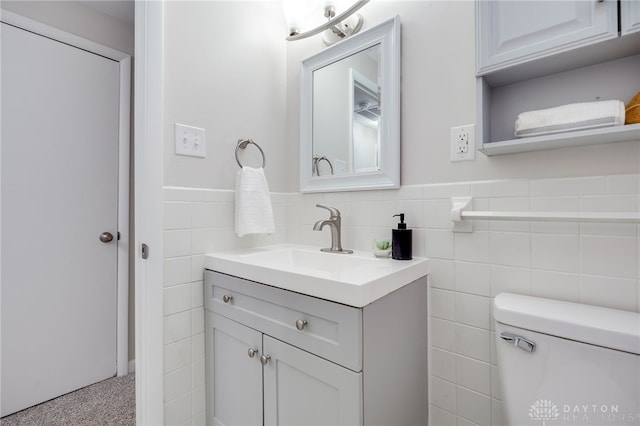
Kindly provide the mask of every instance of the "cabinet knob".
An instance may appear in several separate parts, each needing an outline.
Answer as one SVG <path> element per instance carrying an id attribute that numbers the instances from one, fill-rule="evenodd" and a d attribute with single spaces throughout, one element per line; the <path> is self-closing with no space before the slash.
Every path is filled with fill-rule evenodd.
<path id="1" fill-rule="evenodd" d="M 301 331 L 304 330 L 308 323 L 306 320 L 298 319 L 296 322 L 296 328 Z"/>
<path id="2" fill-rule="evenodd" d="M 260 361 L 263 366 L 267 365 L 267 363 L 271 360 L 271 356 L 269 355 L 263 355 L 261 356 L 260 357 Z"/>
<path id="3" fill-rule="evenodd" d="M 233 300 L 233 296 L 226 294 L 224 294 L 222 300 L 223 298 L 224 303 L 228 303 Z"/>
<path id="4" fill-rule="evenodd" d="M 254 358 L 255 355 L 259 353 L 258 349 L 253 348 L 249 348 L 248 351 L 248 355 L 250 358 Z"/>

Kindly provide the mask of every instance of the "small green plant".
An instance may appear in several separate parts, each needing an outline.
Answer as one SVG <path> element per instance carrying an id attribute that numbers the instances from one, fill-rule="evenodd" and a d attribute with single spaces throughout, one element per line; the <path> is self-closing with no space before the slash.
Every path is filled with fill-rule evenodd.
<path id="1" fill-rule="evenodd" d="M 378 240 L 380 241 L 376 241 L 376 245 L 377 249 L 382 250 L 386 250 L 390 248 L 390 242 L 387 240 Z"/>

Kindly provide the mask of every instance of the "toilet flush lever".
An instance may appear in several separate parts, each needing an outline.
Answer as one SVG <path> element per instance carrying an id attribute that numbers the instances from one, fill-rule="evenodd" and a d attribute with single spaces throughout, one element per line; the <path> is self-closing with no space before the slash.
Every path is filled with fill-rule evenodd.
<path id="1" fill-rule="evenodd" d="M 519 348 L 528 352 L 534 352 L 536 344 L 533 342 L 521 336 L 505 332 L 502 332 L 500 335 L 501 338 L 507 342 Z"/>

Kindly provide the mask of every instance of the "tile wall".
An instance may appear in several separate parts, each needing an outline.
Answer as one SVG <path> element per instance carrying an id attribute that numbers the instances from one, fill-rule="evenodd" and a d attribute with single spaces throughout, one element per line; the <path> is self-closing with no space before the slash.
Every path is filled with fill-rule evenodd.
<path id="1" fill-rule="evenodd" d="M 328 230 L 312 231 L 313 222 L 326 217 L 326 211 L 316 208 L 316 202 L 339 208 L 343 218 L 343 247 L 369 251 L 374 238 L 390 238 L 397 219 L 392 214 L 404 212 L 409 227 L 414 229 L 414 256 L 426 256 L 431 259 L 430 340 L 430 412 L 432 425 L 502 425 L 501 396 L 498 384 L 491 310 L 492 297 L 505 291 L 586 303 L 634 311 L 640 311 L 640 226 L 624 224 L 580 224 L 576 223 L 475 221 L 473 233 L 454 233 L 450 230 L 449 199 L 453 196 L 472 196 L 475 210 L 588 211 L 639 212 L 640 176 L 634 174 L 565 179 L 513 180 L 436 185 L 405 186 L 396 191 L 370 191 L 320 194 L 273 194 L 277 233 L 270 238 L 238 239 L 233 235 L 233 191 L 165 189 L 165 378 L 166 424 L 201 424 L 204 418 L 202 264 L 202 253 L 225 248 L 287 242 L 327 246 L 331 241 Z"/>

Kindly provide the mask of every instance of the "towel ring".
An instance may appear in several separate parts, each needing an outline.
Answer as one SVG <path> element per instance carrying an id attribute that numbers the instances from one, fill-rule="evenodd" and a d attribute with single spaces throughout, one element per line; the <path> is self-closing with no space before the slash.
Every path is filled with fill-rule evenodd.
<path id="1" fill-rule="evenodd" d="M 251 139 L 238 139 L 237 148 L 236 146 L 235 154 L 235 158 L 240 168 L 244 167 L 243 166 L 240 161 L 238 155 L 238 150 L 240 149 L 244 149 L 246 148 L 248 144 L 252 144 L 256 146 L 260 152 L 262 156 L 263 161 L 262 168 L 264 168 L 266 164 L 266 158 L 264 152 L 260 146 Z"/>

